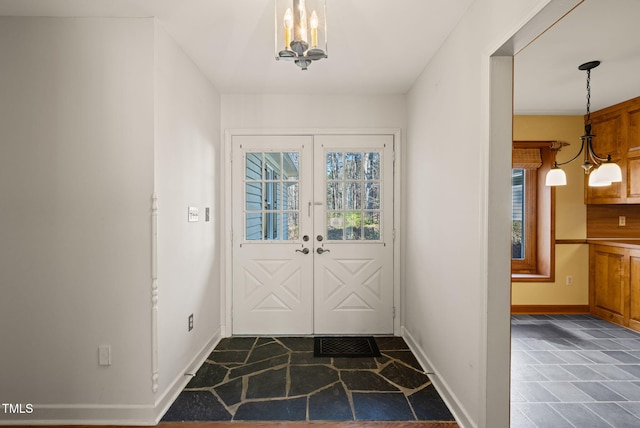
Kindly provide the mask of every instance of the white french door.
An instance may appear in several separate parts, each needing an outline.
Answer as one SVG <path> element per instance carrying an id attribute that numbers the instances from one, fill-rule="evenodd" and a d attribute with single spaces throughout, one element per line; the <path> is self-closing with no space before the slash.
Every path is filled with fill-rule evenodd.
<path id="1" fill-rule="evenodd" d="M 318 135 L 314 136 L 232 136 L 232 161 L 233 259 L 232 312 L 233 334 L 393 334 L 393 135 Z"/>

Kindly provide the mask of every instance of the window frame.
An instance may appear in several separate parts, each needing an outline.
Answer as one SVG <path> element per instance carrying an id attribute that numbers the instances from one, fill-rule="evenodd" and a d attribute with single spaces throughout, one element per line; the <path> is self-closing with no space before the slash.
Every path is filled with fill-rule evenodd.
<path id="1" fill-rule="evenodd" d="M 512 148 L 535 148 L 540 149 L 542 164 L 539 169 L 525 170 L 525 209 L 526 223 L 522 228 L 528 231 L 525 237 L 525 260 L 511 259 L 512 282 L 555 282 L 555 188 L 544 185 L 546 174 L 551 168 L 555 159 L 557 149 L 553 149 L 555 141 L 514 141 Z"/>

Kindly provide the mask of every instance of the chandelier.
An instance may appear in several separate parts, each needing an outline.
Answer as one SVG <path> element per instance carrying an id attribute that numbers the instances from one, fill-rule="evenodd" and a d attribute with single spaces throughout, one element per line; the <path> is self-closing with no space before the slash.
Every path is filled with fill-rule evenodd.
<path id="1" fill-rule="evenodd" d="M 302 70 L 307 70 L 311 62 L 327 57 L 326 0 L 275 0 L 275 56 L 276 60 L 294 61 Z"/>
<path id="2" fill-rule="evenodd" d="M 600 61 L 590 61 L 579 66 L 578 69 L 587 72 L 587 78 L 586 82 L 587 96 L 586 112 L 584 124 L 585 134 L 580 137 L 581 141 L 580 151 L 573 158 L 568 161 L 561 163 L 554 162 L 553 168 L 547 173 L 546 180 L 546 186 L 557 186 L 566 185 L 566 174 L 559 166 L 567 164 L 578 158 L 584 149 L 584 163 L 582 164 L 585 174 L 589 174 L 588 185 L 592 187 L 599 187 L 608 186 L 615 182 L 622 182 L 622 175 L 620 167 L 612 160 L 610 154 L 605 158 L 598 156 L 593 149 L 593 138 L 596 136 L 591 133 L 590 98 L 590 73 L 592 69 L 600 65 Z"/>

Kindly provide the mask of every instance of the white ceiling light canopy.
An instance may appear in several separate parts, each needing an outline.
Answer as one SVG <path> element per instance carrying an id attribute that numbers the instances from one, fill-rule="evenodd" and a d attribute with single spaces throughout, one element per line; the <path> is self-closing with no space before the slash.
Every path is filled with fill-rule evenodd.
<path id="1" fill-rule="evenodd" d="M 579 70 L 586 71 L 587 73 L 586 87 L 587 91 L 587 100 L 585 120 L 584 124 L 585 134 L 580 137 L 581 141 L 581 146 L 579 151 L 573 158 L 568 161 L 561 163 L 554 162 L 553 168 L 547 174 L 545 182 L 547 186 L 557 186 L 566 185 L 566 174 L 558 167 L 567 164 L 578 158 L 584 149 L 584 162 L 582 166 L 586 174 L 590 174 L 588 182 L 588 186 L 597 187 L 607 186 L 615 182 L 622 182 L 622 173 L 620 168 L 616 163 L 612 161 L 610 153 L 606 158 L 598 156 L 593 149 L 593 138 L 596 136 L 591 133 L 590 98 L 590 73 L 592 69 L 600 65 L 600 61 L 591 61 L 578 66 Z"/>
<path id="2" fill-rule="evenodd" d="M 326 0 L 275 0 L 275 56 L 276 60 L 294 61 L 302 70 L 307 70 L 312 61 L 327 58 L 327 32 L 326 9 Z"/>

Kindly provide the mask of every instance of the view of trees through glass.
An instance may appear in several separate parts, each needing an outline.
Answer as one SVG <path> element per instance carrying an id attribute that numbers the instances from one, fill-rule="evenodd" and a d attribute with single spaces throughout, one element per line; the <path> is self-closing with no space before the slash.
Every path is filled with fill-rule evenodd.
<path id="1" fill-rule="evenodd" d="M 380 240 L 381 214 L 381 152 L 327 152 L 326 157 L 326 195 L 327 229 L 326 234 L 328 240 Z"/>

